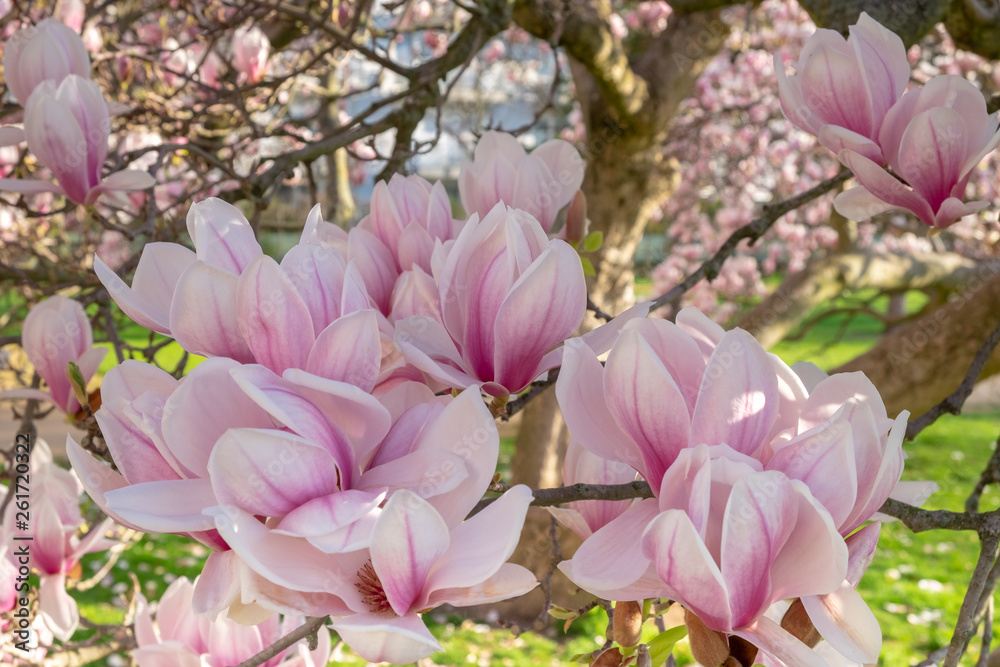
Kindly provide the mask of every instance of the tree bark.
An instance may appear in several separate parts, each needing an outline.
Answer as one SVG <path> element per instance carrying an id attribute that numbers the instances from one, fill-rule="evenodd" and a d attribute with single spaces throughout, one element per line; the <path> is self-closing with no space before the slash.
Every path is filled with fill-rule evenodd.
<path id="1" fill-rule="evenodd" d="M 870 289 L 889 291 L 904 289 L 935 289 L 947 294 L 964 290 L 985 266 L 994 267 L 996 263 L 982 265 L 954 253 L 915 253 L 903 255 L 891 254 L 876 255 L 864 252 L 850 252 L 831 255 L 812 262 L 802 271 L 787 278 L 782 285 L 744 317 L 737 325 L 753 334 L 766 349 L 783 340 L 800 321 L 817 307 L 847 291 Z"/>
<path id="2" fill-rule="evenodd" d="M 885 336 L 873 349 L 832 372 L 863 371 L 880 392 L 889 415 L 894 416 L 905 409 L 915 416 L 919 416 L 954 391 L 962 381 L 979 347 L 1000 321 L 1000 268 L 994 263 L 977 268 L 964 290 L 954 295 L 948 304 Z M 979 379 L 1000 373 L 1000 349 L 991 355 Z"/>

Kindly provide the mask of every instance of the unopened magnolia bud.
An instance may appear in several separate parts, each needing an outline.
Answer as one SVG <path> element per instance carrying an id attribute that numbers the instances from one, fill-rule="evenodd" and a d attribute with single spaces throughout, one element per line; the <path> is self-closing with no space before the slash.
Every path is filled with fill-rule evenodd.
<path id="1" fill-rule="evenodd" d="M 786 612 L 781 622 L 781 627 L 798 639 L 811 648 L 815 647 L 821 638 L 820 634 L 816 631 L 815 627 L 809 617 L 800 599 L 796 599 Z"/>
<path id="2" fill-rule="evenodd" d="M 738 667 L 745 665 L 755 665 L 758 649 L 756 646 L 744 639 L 738 636 L 732 635 L 728 639 L 731 660 L 732 659 L 736 661 L 734 664 Z"/>
<path id="3" fill-rule="evenodd" d="M 701 619 L 685 608 L 685 620 L 688 630 L 688 636 L 693 656 L 697 662 L 705 667 L 722 667 L 730 655 L 727 639 L 724 633 L 711 630 L 705 626 Z"/>
<path id="4" fill-rule="evenodd" d="M 643 620 L 642 605 L 634 601 L 620 601 L 615 603 L 613 619 L 613 632 L 614 640 L 620 645 L 627 648 L 635 647 L 640 642 Z"/>
<path id="5" fill-rule="evenodd" d="M 603 651 L 598 656 L 591 664 L 591 667 L 618 667 L 621 665 L 623 656 L 617 646 Z"/>
<path id="6" fill-rule="evenodd" d="M 586 199 L 582 190 L 578 190 L 571 201 L 567 209 L 565 222 L 566 236 L 566 241 L 573 246 L 587 236 L 589 224 L 587 217 L 587 208 Z"/>

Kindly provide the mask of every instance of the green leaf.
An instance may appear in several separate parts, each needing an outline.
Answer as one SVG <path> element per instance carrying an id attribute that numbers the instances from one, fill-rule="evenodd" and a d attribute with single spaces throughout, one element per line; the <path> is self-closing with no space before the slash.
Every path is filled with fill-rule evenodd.
<path id="1" fill-rule="evenodd" d="M 548 610 L 549 615 L 562 620 L 571 620 L 579 617 L 579 611 L 565 608 L 555 605 L 551 605 Z"/>
<path id="2" fill-rule="evenodd" d="M 88 406 L 88 398 L 86 390 L 86 383 L 79 368 L 75 362 L 69 362 L 67 367 L 66 374 L 71 383 L 74 394 L 81 406 Z"/>
<path id="3" fill-rule="evenodd" d="M 603 244 L 603 232 L 599 231 L 594 231 L 585 238 L 582 243 L 583 252 L 594 252 L 600 249 Z"/>
<path id="4" fill-rule="evenodd" d="M 581 261 L 583 266 L 583 271 L 585 276 L 596 276 L 596 271 L 590 259 L 585 257 L 581 257 Z"/>
<path id="5" fill-rule="evenodd" d="M 681 625 L 664 631 L 648 642 L 651 663 L 655 665 L 664 663 L 672 652 L 676 643 L 687 635 L 687 629 L 685 625 Z"/>

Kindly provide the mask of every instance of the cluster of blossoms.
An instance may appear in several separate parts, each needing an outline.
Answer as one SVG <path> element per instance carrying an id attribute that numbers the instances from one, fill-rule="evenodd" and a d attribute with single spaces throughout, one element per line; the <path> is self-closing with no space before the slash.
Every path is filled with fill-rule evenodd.
<path id="1" fill-rule="evenodd" d="M 776 666 L 828 664 L 813 648 L 816 631 L 842 656 L 859 663 L 877 660 L 882 635 L 855 588 L 874 552 L 880 524 L 866 524 L 891 493 L 919 500 L 930 487 L 899 487 L 906 412 L 890 420 L 874 387 L 860 373 L 825 377 L 809 366 L 792 371 L 742 330 L 725 332 L 697 310 L 682 310 L 675 323 L 645 319 L 641 305 L 586 336 L 575 337 L 587 305 L 583 266 L 573 244 L 584 236 L 578 196 L 585 166 L 569 144 L 554 140 L 527 154 L 512 136 L 489 132 L 458 179 L 466 220 L 455 220 L 443 185 L 401 175 L 375 187 L 369 216 L 348 232 L 324 220 L 318 207 L 309 214 L 299 241 L 279 262 L 265 255 L 241 210 L 215 198 L 192 205 L 186 222 L 195 250 L 171 242 L 146 245 L 130 287 L 99 257 L 94 268 L 113 299 L 138 324 L 171 337 L 186 351 L 207 358 L 181 380 L 142 361 L 127 360 L 104 376 L 96 419 L 115 467 L 110 468 L 68 437 L 69 474 L 36 455 L 53 485 L 34 528 L 48 548 L 35 551 L 46 627 L 65 640 L 76 627 L 64 579 L 81 554 L 102 546 L 103 525 L 78 540 L 80 487 L 116 522 L 139 531 L 188 535 L 213 550 L 197 582 L 177 581 L 160 603 L 155 625 L 143 600 L 135 623 L 139 664 L 227 664 L 253 655 L 305 616 L 332 617 L 332 626 L 359 655 L 371 661 L 413 662 L 440 648 L 419 615 L 442 604 L 465 606 L 491 603 L 528 592 L 538 584 L 528 569 L 506 562 L 518 541 L 533 492 L 519 485 L 474 514 L 496 471 L 500 443 L 494 419 L 509 398 L 561 365 L 556 394 L 575 441 L 567 466 L 567 481 L 613 482 L 644 478 L 656 497 L 631 503 L 582 502 L 553 513 L 586 540 L 561 568 L 576 584 L 600 597 L 628 603 L 667 597 L 683 606 L 697 659 L 707 666 L 731 665 L 735 655 Z M 855 170 L 886 161 L 899 176 L 909 163 L 889 148 L 963 129 L 962 167 L 985 148 L 972 145 L 992 126 L 961 86 L 947 79 L 901 97 L 871 81 L 865 127 L 799 116 Z M 34 309 L 24 327 L 25 348 L 49 389 L 15 396 L 47 399 L 69 414 L 80 406 L 65 366 L 75 364 L 86 382 L 100 362 L 82 306 L 58 296 Z M 44 119 L 80 120 L 107 128 L 91 82 L 72 72 L 55 84 L 26 70 Z M 111 181 L 97 182 L 106 156 L 86 131 L 86 178 L 50 165 L 67 197 L 87 204 Z M 863 59 L 896 52 L 894 38 L 865 17 L 855 31 L 856 69 L 873 78 Z M 782 80 L 782 90 L 812 104 L 815 60 L 804 53 L 796 80 Z M 321 665 L 330 646 L 323 637 L 315 653 L 296 646 L 267 664 Z M 267 54 L 262 42 L 240 55 L 248 82 Z M 960 210 L 947 199 L 932 214 L 943 221 Z M 918 129 L 895 134 L 894 112 Z M 919 174 L 907 172 L 909 185 L 924 195 Z M 778 623 L 773 607 L 795 599 Z M 823 35 L 810 50 L 836 47 Z M 869 195 L 853 193 L 840 200 L 856 203 Z M 948 145 L 937 156 L 957 160 Z M 52 88 L 55 101 L 37 95 Z"/>
<path id="2" fill-rule="evenodd" d="M 586 450 L 567 459 L 568 475 L 578 482 L 625 482 L 639 475 L 651 485 L 655 498 L 628 504 L 604 502 L 601 508 L 557 510 L 554 516 L 586 539 L 573 558 L 559 566 L 573 582 L 601 598 L 628 601 L 664 597 L 681 603 L 688 613 L 695 657 L 704 665 L 721 665 L 731 653 L 700 640 L 696 627 L 747 640 L 770 658 L 770 664 L 825 665 L 819 655 L 764 614 L 777 602 L 798 597 L 811 622 L 839 653 L 858 663 L 875 662 L 882 643 L 878 623 L 854 589 L 871 558 L 879 532 L 878 522 L 861 529 L 896 487 L 903 465 L 901 446 L 908 412 L 889 420 L 876 390 L 860 372 L 827 377 L 809 364 L 794 371 L 740 329 L 726 332 L 692 307 L 679 312 L 676 323 L 642 318 L 626 323 L 603 365 L 587 346 L 569 339 L 556 389 L 563 414 L 576 442 Z M 931 484 L 900 487 L 894 495 L 921 502 L 935 488 Z"/>
<path id="3" fill-rule="evenodd" d="M 854 589 L 878 540 L 878 524 L 861 529 L 900 480 L 905 413 L 890 421 L 874 388 L 859 374 L 820 379 L 808 368 L 803 380 L 739 329 L 727 333 L 691 308 L 674 323 L 643 318 L 641 306 L 583 337 L 571 337 L 583 318 L 586 296 L 581 261 L 573 247 L 555 236 L 580 237 L 572 213 L 584 166 L 564 142 L 550 142 L 527 156 L 512 137 L 490 132 L 463 171 L 461 195 L 471 217 L 455 221 L 443 189 L 418 177 L 397 177 L 375 189 L 370 215 L 348 233 L 311 212 L 298 243 L 278 262 L 264 255 L 241 211 L 215 198 L 191 206 L 187 223 L 196 250 L 165 242 L 146 245 L 130 288 L 98 258 L 94 267 L 117 304 L 139 324 L 174 338 L 187 351 L 208 357 L 180 380 L 140 361 L 128 360 L 106 374 L 96 418 L 118 471 L 106 467 L 69 437 L 67 454 L 86 491 L 115 522 L 144 532 L 185 534 L 213 549 L 200 580 L 170 595 L 167 610 L 189 599 L 199 630 L 144 630 L 139 652 L 181 651 L 192 658 L 236 632 L 234 621 L 252 627 L 250 646 L 275 635 L 276 613 L 333 617 L 332 628 L 365 659 L 410 662 L 440 649 L 419 614 L 442 604 L 479 605 L 523 594 L 538 583 L 528 569 L 506 562 L 517 543 L 533 492 L 518 485 L 469 519 L 495 473 L 500 443 L 493 414 L 505 401 L 555 366 L 563 367 L 555 389 L 576 442 L 567 463 L 567 481 L 626 481 L 641 475 L 657 498 L 634 503 L 581 502 L 556 514 L 587 540 L 563 569 L 581 588 L 615 601 L 669 598 L 685 606 L 693 639 L 702 628 L 727 646 L 739 636 L 778 664 L 824 664 L 813 650 L 764 614 L 777 602 L 797 597 L 820 634 L 851 660 L 872 660 L 880 644 L 879 628 Z M 80 330 L 45 374 L 54 401 L 63 394 L 55 368 L 93 353 L 82 308 L 59 297 L 34 308 L 28 325 L 41 342 Z"/>
<path id="4" fill-rule="evenodd" d="M 986 201 L 964 202 L 964 193 L 974 167 L 1000 143 L 997 114 L 988 114 L 983 94 L 971 83 L 957 74 L 932 77 L 924 86 L 906 90 L 911 70 L 901 39 L 863 12 L 846 40 L 836 31 L 819 29 L 807 42 L 796 64 L 796 76 L 787 77 L 777 53 L 775 59 L 781 105 L 788 119 L 798 127 L 818 137 L 820 143 L 835 152 L 842 163 L 853 171 L 859 185 L 837 196 L 834 207 L 847 218 L 864 219 L 891 209 L 906 209 L 932 227 L 945 228 L 989 205 Z"/>
<path id="5" fill-rule="evenodd" d="M 583 163 L 569 146 L 557 140 L 527 155 L 512 137 L 491 132 L 462 182 L 463 204 L 475 212 L 465 221 L 454 220 L 444 188 L 415 176 L 396 178 L 375 188 L 370 215 L 348 233 L 322 219 L 317 207 L 310 215 L 299 242 L 279 263 L 264 254 L 241 211 L 215 198 L 193 205 L 186 223 L 196 251 L 169 242 L 146 245 L 130 288 L 98 258 L 94 267 L 112 296 L 137 323 L 172 337 L 187 351 L 209 357 L 180 381 L 149 364 L 127 360 L 102 379 L 102 406 L 95 416 L 119 473 L 104 466 L 70 439 L 67 454 L 91 496 L 117 522 L 142 531 L 186 534 L 214 549 L 192 595 L 196 611 L 257 623 L 262 610 L 335 617 L 334 629 L 366 659 L 410 662 L 440 648 L 417 614 L 445 603 L 460 606 L 492 602 L 525 593 L 538 583 L 526 568 L 505 563 L 517 543 L 532 492 L 518 485 L 473 518 L 465 520 L 485 492 L 496 469 L 500 438 L 483 393 L 500 405 L 561 360 L 553 349 L 574 333 L 584 316 L 586 295 L 581 259 L 571 245 L 556 237 L 557 213 L 575 197 L 582 179 Z M 585 339 L 606 351 L 618 323 Z"/>
<path id="6" fill-rule="evenodd" d="M 99 87 L 89 78 L 90 60 L 83 42 L 78 34 L 56 19 L 45 19 L 35 26 L 18 31 L 5 43 L 4 70 L 7 86 L 16 101 L 24 106 L 23 127 L 7 126 L 0 128 L 0 144 L 7 146 L 27 142 L 29 150 L 41 164 L 51 172 L 56 182 L 20 179 L 0 179 L 0 189 L 25 193 L 53 192 L 62 194 L 75 203 L 92 204 L 102 193 L 142 190 L 152 186 L 155 182 L 149 174 L 136 170 L 124 170 L 106 176 L 102 173 L 107 156 L 110 127 L 109 105 Z"/>
<path id="7" fill-rule="evenodd" d="M 86 527 L 79 507 L 84 488 L 75 473 L 54 463 L 50 448 L 43 439 L 33 443 L 30 456 L 24 455 L 20 460 L 28 462 L 31 493 L 30 520 L 25 531 L 22 521 L 25 506 L 12 501 L 7 504 L 0 525 L 0 625 L 4 639 L 14 645 L 9 654 L 24 657 L 41 657 L 52 636 L 66 642 L 73 634 L 79 623 L 77 603 L 67 591 L 67 580 L 80 577 L 80 559 L 83 555 L 108 549 L 114 543 L 105 537 L 111 525 L 111 519 L 106 519 L 97 525 Z M 37 618 L 29 633 L 24 624 L 25 617 L 7 614 L 16 607 L 24 607 L 31 587 L 27 586 L 29 571 L 39 576 Z M 16 651 L 27 646 L 31 649 L 31 656 Z"/>

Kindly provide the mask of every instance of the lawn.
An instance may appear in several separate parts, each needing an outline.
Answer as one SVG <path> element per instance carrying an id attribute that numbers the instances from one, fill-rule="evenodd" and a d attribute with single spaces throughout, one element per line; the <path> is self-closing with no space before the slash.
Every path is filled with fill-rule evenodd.
<path id="1" fill-rule="evenodd" d="M 914 664 L 949 641 L 965 587 L 978 552 L 975 534 L 936 532 L 914 535 L 898 523 L 884 525 L 877 555 L 859 589 L 882 625 L 885 641 L 880 664 L 894 667 Z M 559 622 L 545 632 L 514 635 L 508 630 L 439 610 L 427 614 L 425 620 L 447 650 L 421 662 L 421 666 L 464 664 L 518 666 L 567 664 L 572 656 L 599 647 L 607 621 L 602 611 L 593 610 L 563 633 Z M 909 454 L 904 479 L 933 479 L 942 488 L 925 506 L 960 510 L 990 454 L 1000 429 L 1000 412 L 942 418 L 906 448 Z M 207 553 L 205 547 L 175 536 L 148 536 L 129 549 L 98 586 L 76 594 L 83 615 L 98 623 L 120 623 L 124 616 L 125 598 L 132 589 L 132 575 L 138 577 L 144 595 L 155 600 L 177 575 L 196 576 Z M 880 332 L 878 319 L 863 315 L 845 324 L 842 314 L 820 322 L 800 340 L 783 343 L 772 350 L 791 364 L 808 358 L 827 370 L 868 349 Z M 330 664 L 362 665 L 366 663 L 339 645 Z M 1000 492 L 991 486 L 982 497 L 983 510 L 1000 507 Z M 160 351 L 160 361 L 170 366 L 180 362 L 180 350 L 169 345 Z M 100 554 L 84 558 L 84 578 L 96 572 L 104 562 Z M 683 640 L 676 653 L 679 665 L 693 664 Z M 500 467 L 508 466 L 513 443 L 504 440 Z M 125 338 L 137 346 L 147 340 L 131 331 Z M 648 622 L 646 634 L 652 636 L 657 630 Z M 967 657 L 962 665 L 974 665 L 974 657 Z M 919 308 L 919 296 L 908 307 Z M 125 663 L 113 660 L 105 664 L 119 666 Z"/>

